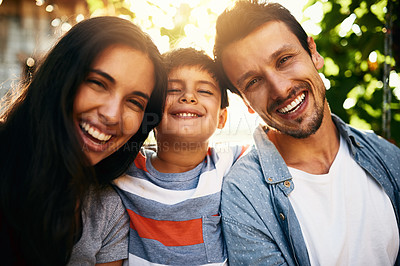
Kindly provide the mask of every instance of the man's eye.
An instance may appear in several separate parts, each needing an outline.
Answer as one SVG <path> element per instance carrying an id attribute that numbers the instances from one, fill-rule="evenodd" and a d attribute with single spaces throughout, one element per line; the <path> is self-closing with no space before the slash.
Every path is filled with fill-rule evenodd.
<path id="1" fill-rule="evenodd" d="M 289 60 L 292 56 L 286 56 L 282 58 L 279 62 L 279 64 L 282 64 Z"/>
<path id="2" fill-rule="evenodd" d="M 255 78 L 251 80 L 250 81 L 245 87 L 247 90 L 249 88 L 259 81 L 260 81 L 260 78 Z"/>

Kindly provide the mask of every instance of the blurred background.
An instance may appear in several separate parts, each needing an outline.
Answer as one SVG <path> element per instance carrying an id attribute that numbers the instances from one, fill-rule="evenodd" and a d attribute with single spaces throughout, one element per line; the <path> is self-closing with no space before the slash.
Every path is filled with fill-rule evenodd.
<path id="1" fill-rule="evenodd" d="M 327 97 L 333 112 L 355 127 L 374 131 L 399 146 L 400 140 L 400 0 L 332 0 L 273 0 L 287 7 L 303 26 L 308 34 L 314 37 L 318 50 L 325 60 L 325 65 L 320 74 L 327 88 Z M 0 0 L 0 98 L 18 85 L 28 81 L 38 62 L 59 38 L 75 24 L 86 18 L 103 15 L 117 16 L 133 21 L 149 34 L 162 53 L 177 47 L 193 47 L 204 50 L 212 57 L 215 34 L 215 21 L 222 11 L 233 4 L 234 0 Z M 253 129 L 263 121 L 255 114 L 249 114 L 239 97 L 229 93 L 230 103 L 228 120 L 224 129 L 217 132 L 212 140 L 212 145 L 219 145 L 251 143 Z"/>

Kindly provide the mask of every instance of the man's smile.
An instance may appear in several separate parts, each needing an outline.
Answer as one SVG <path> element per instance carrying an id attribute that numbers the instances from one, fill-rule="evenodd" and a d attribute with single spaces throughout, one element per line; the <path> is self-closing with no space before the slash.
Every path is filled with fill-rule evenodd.
<path id="1" fill-rule="evenodd" d="M 282 114 L 285 114 L 292 113 L 299 109 L 299 108 L 304 101 L 306 94 L 307 93 L 303 92 L 290 103 L 287 105 L 283 107 L 278 109 L 277 111 Z"/>

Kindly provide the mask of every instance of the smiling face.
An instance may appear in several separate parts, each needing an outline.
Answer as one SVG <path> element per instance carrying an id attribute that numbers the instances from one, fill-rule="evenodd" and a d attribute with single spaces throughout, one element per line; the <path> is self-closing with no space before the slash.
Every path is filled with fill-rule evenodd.
<path id="1" fill-rule="evenodd" d="M 308 41 L 312 57 L 306 52 L 294 34 L 281 22 L 274 21 L 264 24 L 244 38 L 229 45 L 222 53 L 222 62 L 224 70 L 229 79 L 238 89 L 242 95 L 246 104 L 252 108 L 269 126 L 285 134 L 298 138 L 305 138 L 316 132 L 321 124 L 324 111 L 327 107 L 325 96 L 325 87 L 317 71 L 323 66 L 323 60 L 316 50 L 315 42 L 310 37 Z"/>
<path id="2" fill-rule="evenodd" d="M 121 45 L 113 45 L 102 52 L 94 62 L 89 72 L 83 83 L 79 86 L 76 97 L 74 101 L 73 114 L 78 134 L 80 137 L 84 153 L 93 165 L 110 155 L 118 149 L 130 139 L 137 131 L 141 124 L 146 106 L 153 90 L 155 82 L 153 65 L 149 58 L 143 53 L 130 47 Z"/>
<path id="3" fill-rule="evenodd" d="M 185 66 L 173 69 L 168 76 L 168 86 L 166 104 L 164 114 L 161 122 L 157 129 L 157 138 L 165 139 L 166 137 L 183 141 L 189 141 L 200 142 L 208 140 L 217 128 L 223 128 L 226 120 L 227 113 L 225 108 L 221 110 L 221 92 L 216 81 L 207 71 L 201 70 L 195 66 Z"/>

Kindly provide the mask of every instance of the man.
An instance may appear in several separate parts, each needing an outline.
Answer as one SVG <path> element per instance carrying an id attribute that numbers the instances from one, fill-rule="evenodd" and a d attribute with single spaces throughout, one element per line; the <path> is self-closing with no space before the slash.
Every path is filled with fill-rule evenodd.
<path id="1" fill-rule="evenodd" d="M 254 1 L 239 1 L 231 10 L 226 10 L 218 18 L 214 51 L 216 61 L 223 70 L 228 86 L 242 97 L 249 110 L 257 112 L 267 125 L 256 128 L 254 135 L 255 147 L 234 165 L 224 182 L 221 202 L 224 236 L 226 240 L 230 265 L 389 265 L 398 264 L 399 234 L 398 223 L 399 213 L 400 149 L 371 132 L 362 132 L 347 125 L 331 112 L 325 96 L 325 87 L 318 73 L 324 63 L 313 39 L 307 36 L 301 26 L 287 9 L 278 4 L 265 4 Z"/>

